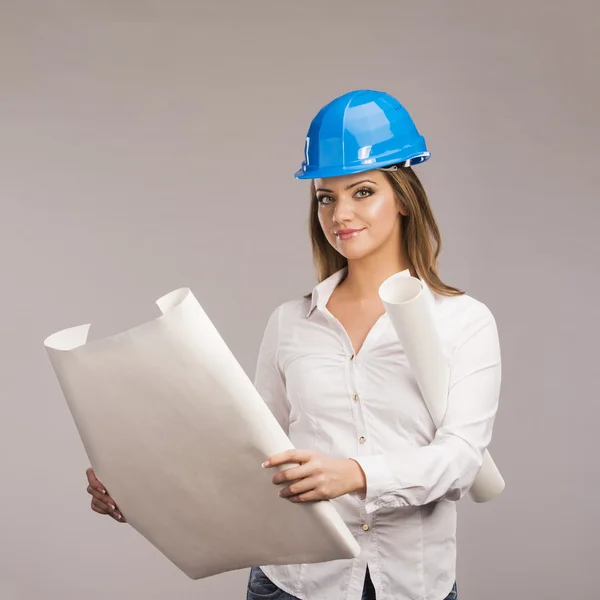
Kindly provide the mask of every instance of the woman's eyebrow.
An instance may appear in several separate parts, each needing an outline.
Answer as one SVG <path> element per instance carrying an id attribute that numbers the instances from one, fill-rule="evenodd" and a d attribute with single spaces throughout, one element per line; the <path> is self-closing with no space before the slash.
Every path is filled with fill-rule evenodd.
<path id="1" fill-rule="evenodd" d="M 348 185 L 343 189 L 348 190 L 355 186 L 356 186 L 362 183 L 370 183 L 374 185 L 376 185 L 377 184 L 373 181 L 368 179 L 364 179 Z M 332 190 L 324 188 L 319 188 L 314 191 L 320 192 L 319 191 L 331 193 L 335 193 Z"/>

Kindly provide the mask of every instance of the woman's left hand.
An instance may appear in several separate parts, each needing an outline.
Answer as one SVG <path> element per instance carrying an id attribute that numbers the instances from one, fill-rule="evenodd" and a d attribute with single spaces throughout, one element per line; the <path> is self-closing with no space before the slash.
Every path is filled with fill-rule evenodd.
<path id="1" fill-rule="evenodd" d="M 348 493 L 359 492 L 365 493 L 366 484 L 365 477 L 362 469 L 358 463 L 351 459 L 334 458 L 312 451 L 294 449 L 272 456 L 264 463 L 263 467 L 268 468 L 290 463 L 296 463 L 300 466 L 291 467 L 276 473 L 272 479 L 275 485 L 287 482 L 294 482 L 280 490 L 280 496 L 294 502 L 303 502 L 333 499 Z"/>

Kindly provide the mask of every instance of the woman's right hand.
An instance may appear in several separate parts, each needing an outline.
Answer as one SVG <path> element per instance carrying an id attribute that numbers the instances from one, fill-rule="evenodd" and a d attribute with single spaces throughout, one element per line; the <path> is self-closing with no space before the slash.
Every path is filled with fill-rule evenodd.
<path id="1" fill-rule="evenodd" d="M 100 514 L 107 514 L 119 522 L 125 523 L 126 521 L 115 503 L 104 486 L 97 478 L 91 466 L 86 472 L 89 484 L 86 491 L 92 496 L 91 505 L 92 510 Z"/>

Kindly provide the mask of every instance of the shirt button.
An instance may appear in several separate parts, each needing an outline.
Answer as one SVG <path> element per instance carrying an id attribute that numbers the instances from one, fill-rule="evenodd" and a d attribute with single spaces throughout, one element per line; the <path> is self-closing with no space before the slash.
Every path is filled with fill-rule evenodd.
<path id="1" fill-rule="evenodd" d="M 360 401 L 359 400 L 359 395 L 357 394 L 356 393 L 353 397 L 353 401 L 356 402 Z"/>
<path id="2" fill-rule="evenodd" d="M 362 436 L 359 438 L 359 442 L 360 444 L 364 444 L 366 440 L 364 436 Z"/>
<path id="3" fill-rule="evenodd" d="M 369 525 L 366 523 L 365 522 L 362 526 L 362 528 L 364 531 L 368 531 L 369 529 Z"/>

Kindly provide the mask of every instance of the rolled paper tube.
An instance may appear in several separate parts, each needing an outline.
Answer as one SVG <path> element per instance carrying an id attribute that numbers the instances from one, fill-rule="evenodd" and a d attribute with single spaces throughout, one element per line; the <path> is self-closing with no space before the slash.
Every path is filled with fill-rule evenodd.
<path id="1" fill-rule="evenodd" d="M 436 428 L 441 426 L 446 411 L 450 377 L 450 369 L 435 322 L 431 299 L 426 293 L 420 280 L 409 275 L 407 270 L 389 277 L 380 287 L 379 294 L 395 331 L 401 343 L 422 395 Z M 469 496 L 476 502 L 487 502 L 497 497 L 504 490 L 505 482 L 488 451 L 484 452 L 482 465 L 469 491 Z"/>
<path id="2" fill-rule="evenodd" d="M 89 324 L 57 332 L 45 340 L 45 346 L 92 467 L 118 505 L 128 523 L 193 580 L 229 571 L 259 565 L 306 563 L 355 558 L 361 549 L 331 501 L 301 504 L 282 501 L 272 481 L 276 469 L 262 469 L 261 464 L 269 456 L 294 447 L 190 290 L 183 287 L 157 300 L 162 316 L 116 335 L 87 343 Z"/>

